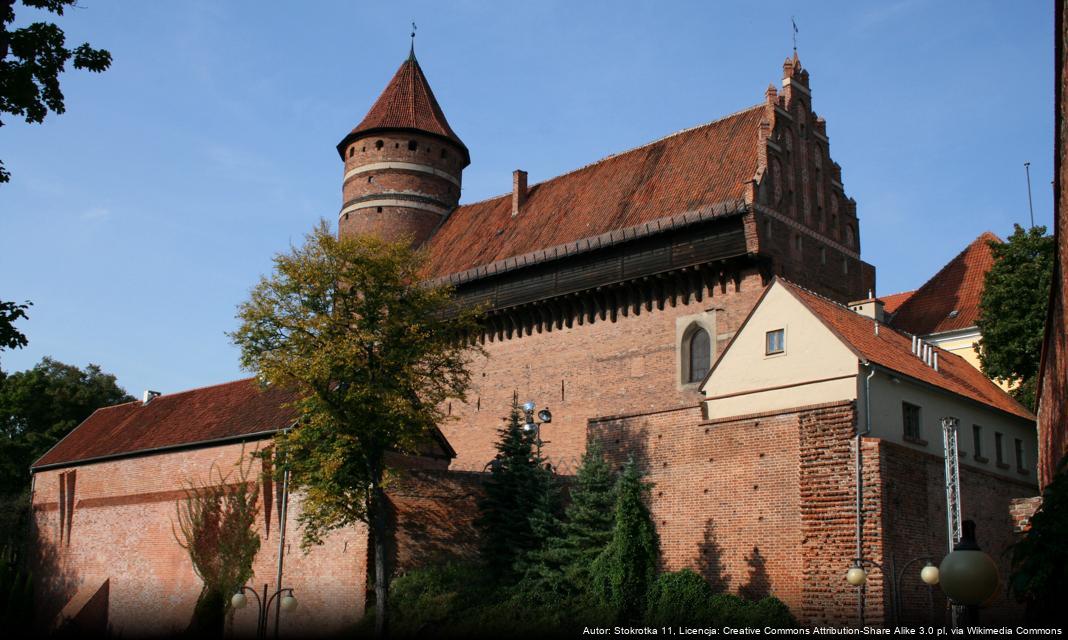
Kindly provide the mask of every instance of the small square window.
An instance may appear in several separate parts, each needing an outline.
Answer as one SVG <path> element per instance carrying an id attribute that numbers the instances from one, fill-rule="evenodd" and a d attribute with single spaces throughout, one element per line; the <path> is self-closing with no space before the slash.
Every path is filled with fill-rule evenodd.
<path id="1" fill-rule="evenodd" d="M 903 428 L 903 435 L 905 440 L 921 441 L 920 425 L 921 425 L 920 407 L 904 401 L 902 404 Z"/>
<path id="2" fill-rule="evenodd" d="M 769 331 L 766 334 L 766 355 L 770 355 L 774 354 L 783 353 L 785 349 L 784 333 L 784 329 L 779 329 L 775 330 Z"/>

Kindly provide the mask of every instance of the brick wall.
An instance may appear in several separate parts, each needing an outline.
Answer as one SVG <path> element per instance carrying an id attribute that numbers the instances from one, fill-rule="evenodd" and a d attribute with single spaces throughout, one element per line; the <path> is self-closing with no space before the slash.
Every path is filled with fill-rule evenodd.
<path id="1" fill-rule="evenodd" d="M 34 508 L 39 554 L 37 574 L 45 577 L 37 597 L 39 626 L 48 627 L 62 607 L 79 591 L 92 591 L 110 579 L 106 620 L 114 633 L 129 636 L 179 633 L 188 626 L 202 583 L 194 573 L 186 551 L 180 547 L 171 529 L 176 519 L 176 502 L 184 497 L 183 486 L 218 480 L 217 471 L 237 482 L 236 462 L 267 441 L 245 445 L 229 445 L 123 459 L 35 474 Z M 302 552 L 299 525 L 300 495 L 291 496 L 285 539 L 283 586 L 293 588 L 300 606 L 282 617 L 282 633 L 337 632 L 355 624 L 364 611 L 368 587 L 368 538 L 363 524 L 329 533 L 323 544 Z M 450 556 L 472 555 L 478 548 L 474 526 L 482 474 L 451 473 L 416 460 L 415 469 L 396 477 L 388 491 L 397 532 L 393 547 L 394 571 L 402 571 Z M 256 460 L 250 466 L 247 478 L 260 483 L 260 513 L 255 526 L 262 540 L 249 584 L 275 592 L 279 545 L 279 483 L 261 480 L 262 461 Z M 252 635 L 255 630 L 254 606 L 236 612 L 231 623 L 235 631 Z M 73 471 L 74 495 L 69 494 L 70 481 L 64 483 L 64 507 L 60 506 L 60 478 L 69 479 Z"/>
<path id="2" fill-rule="evenodd" d="M 881 485 L 884 496 L 882 508 L 885 525 L 885 566 L 895 565 L 899 574 L 909 560 L 924 555 L 934 556 L 936 566 L 948 552 L 944 479 L 944 463 L 942 458 L 897 444 L 880 441 L 880 457 L 883 468 Z M 1005 587 L 1010 571 L 1011 553 L 1009 548 L 1017 539 L 1011 512 L 1014 499 L 1034 495 L 1035 485 L 1006 478 L 961 465 L 960 473 L 962 517 L 976 521 L 979 546 L 997 562 L 1001 580 L 998 593 L 981 615 L 984 624 L 1019 622 L 1024 610 L 1009 599 Z M 900 587 L 900 610 L 903 621 L 917 623 L 946 621 L 945 601 L 938 589 L 933 592 L 933 616 L 929 605 L 928 590 L 919 579 L 920 563 L 915 563 L 904 572 Z"/>
<path id="3" fill-rule="evenodd" d="M 755 269 L 742 274 L 739 289 L 729 284 L 726 291 L 705 289 L 701 300 L 692 299 L 659 309 L 632 311 L 612 321 L 607 319 L 504 340 L 486 342 L 487 357 L 477 359 L 471 367 L 473 384 L 467 404 L 454 402 L 449 409 L 454 419 L 441 428 L 458 455 L 451 468 L 479 471 L 493 458 L 497 431 L 510 409 L 513 393 L 518 391 L 520 402 L 531 399 L 552 409 L 553 423 L 544 427 L 545 453 L 565 472 L 573 472 L 585 448 L 587 420 L 592 417 L 696 404 L 699 397 L 696 385 L 681 386 L 677 347 L 679 337 L 675 319 L 716 309 L 718 355 L 764 290 L 760 274 Z"/>
<path id="4" fill-rule="evenodd" d="M 838 624 L 851 621 L 856 601 L 843 579 L 853 553 L 852 403 L 838 403 L 776 413 L 756 414 L 712 421 L 703 420 L 698 407 L 590 420 L 590 438 L 599 440 L 615 465 L 633 456 L 644 467 L 653 486 L 650 507 L 661 538 L 662 570 L 695 569 L 722 589 L 752 597 L 775 594 L 804 622 Z M 882 613 L 876 606 L 870 618 Z M 868 529 L 877 532 L 877 520 Z M 866 510 L 877 512 L 872 503 Z"/>

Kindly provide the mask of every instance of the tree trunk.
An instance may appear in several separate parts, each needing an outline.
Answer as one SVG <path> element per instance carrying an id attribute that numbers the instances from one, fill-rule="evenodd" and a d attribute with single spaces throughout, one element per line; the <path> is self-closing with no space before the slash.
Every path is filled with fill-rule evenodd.
<path id="1" fill-rule="evenodd" d="M 372 489 L 371 504 L 371 525 L 374 548 L 375 576 L 375 632 L 377 638 L 385 638 L 388 633 L 388 602 L 389 574 L 387 564 L 387 551 L 388 529 L 385 494 L 381 487 L 380 478 L 377 478 Z"/>

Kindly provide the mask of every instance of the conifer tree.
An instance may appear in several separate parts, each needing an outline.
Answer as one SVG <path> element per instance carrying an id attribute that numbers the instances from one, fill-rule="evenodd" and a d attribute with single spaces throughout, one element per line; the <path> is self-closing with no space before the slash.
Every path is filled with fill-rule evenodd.
<path id="1" fill-rule="evenodd" d="M 478 523 L 482 531 L 482 557 L 497 578 L 513 577 L 522 572 L 530 554 L 542 548 L 554 527 L 553 518 L 554 503 L 558 503 L 551 473 L 537 448 L 537 431 L 524 428 L 525 421 L 515 398 L 504 428 L 499 429 L 498 453 L 491 465 L 491 476 L 485 487 L 485 496 L 480 505 L 482 513 Z"/>
<path id="2" fill-rule="evenodd" d="M 616 487 L 615 520 L 611 540 L 590 569 L 595 587 L 608 607 L 620 621 L 631 622 L 640 619 L 646 608 L 647 594 L 656 577 L 659 541 L 652 519 L 644 501 L 651 485 L 643 481 L 641 473 L 632 458 L 625 466 Z"/>
<path id="3" fill-rule="evenodd" d="M 585 452 L 571 488 L 570 501 L 563 520 L 559 522 L 557 534 L 549 538 L 546 548 L 535 556 L 526 576 L 527 591 L 546 596 L 566 597 L 573 600 L 589 594 L 591 585 L 590 567 L 611 541 L 615 518 L 615 487 L 618 475 L 607 462 L 598 443 L 592 441 Z"/>

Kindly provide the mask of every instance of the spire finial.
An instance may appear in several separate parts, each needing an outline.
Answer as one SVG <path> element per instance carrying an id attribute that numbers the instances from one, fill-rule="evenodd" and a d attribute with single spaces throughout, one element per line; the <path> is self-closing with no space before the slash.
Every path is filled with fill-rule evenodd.
<path id="1" fill-rule="evenodd" d="M 412 30 L 410 34 L 411 39 L 411 43 L 409 59 L 411 60 L 415 60 L 414 48 L 414 44 L 417 28 L 416 22 L 415 24 L 414 20 L 411 24 L 412 26 Z"/>
<path id="2" fill-rule="evenodd" d="M 792 15 L 791 17 L 792 26 L 793 48 L 794 57 L 795 61 L 798 57 L 797 52 L 797 35 L 799 31 L 797 26 L 796 21 Z"/>

